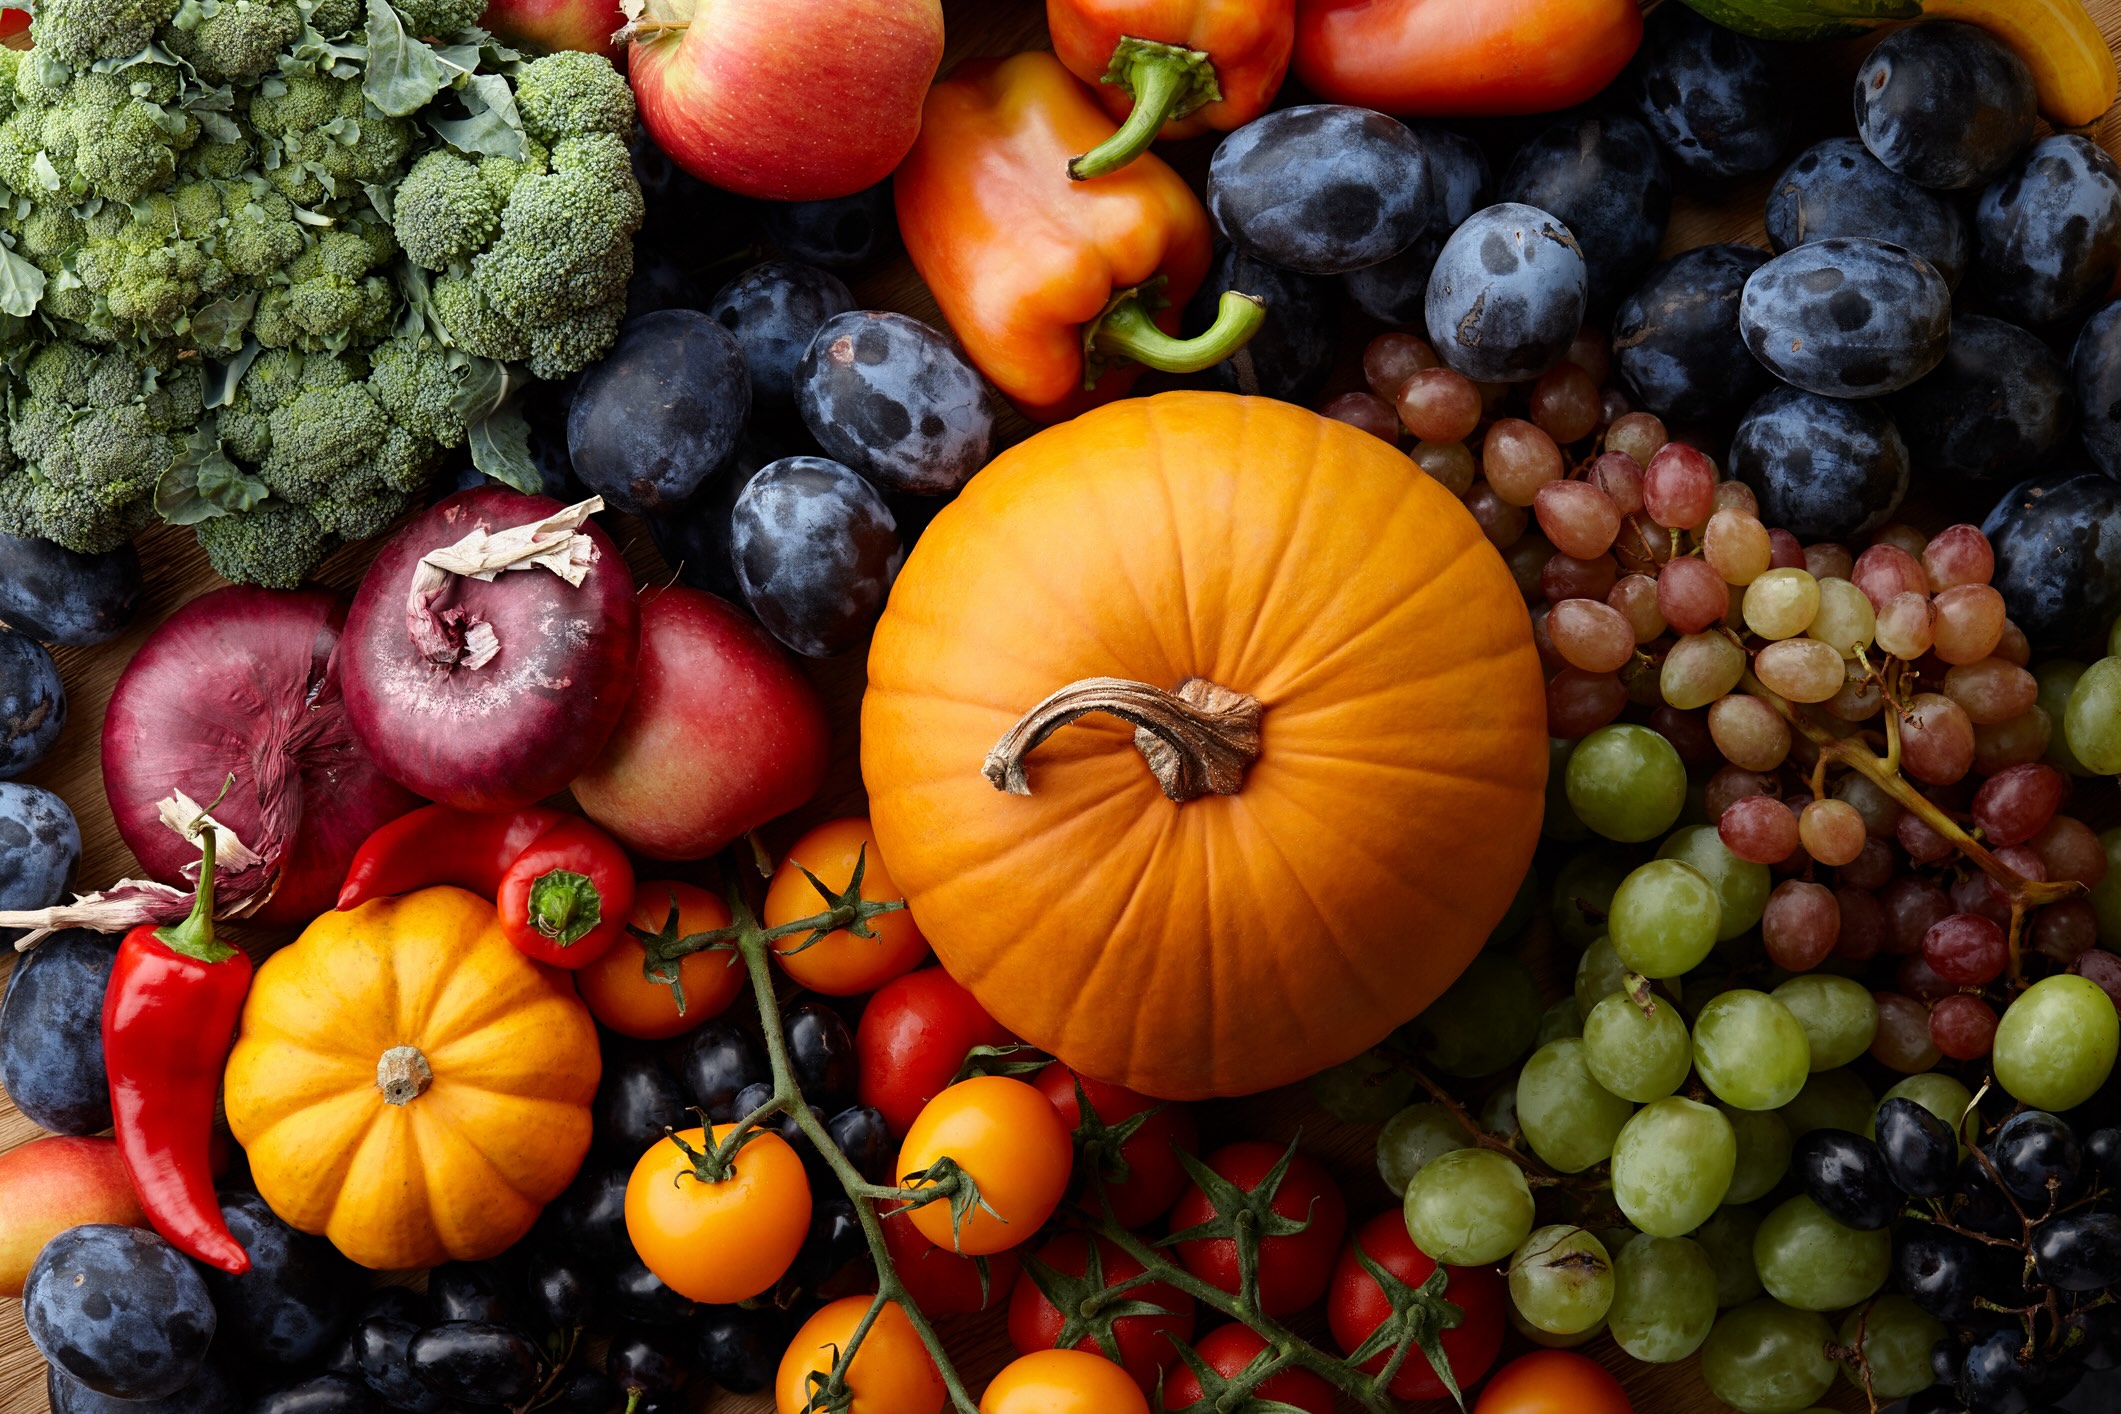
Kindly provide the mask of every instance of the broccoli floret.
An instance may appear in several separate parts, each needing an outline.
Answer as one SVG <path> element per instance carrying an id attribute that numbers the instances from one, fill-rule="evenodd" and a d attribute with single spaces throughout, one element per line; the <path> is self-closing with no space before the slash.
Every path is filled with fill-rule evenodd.
<path id="1" fill-rule="evenodd" d="M 335 388 L 306 390 L 271 413 L 272 450 L 259 469 L 259 475 L 274 496 L 302 505 L 333 499 L 341 486 L 369 467 L 388 436 L 391 422 L 366 386 L 358 383 Z"/>
<path id="2" fill-rule="evenodd" d="M 341 36 L 361 26 L 365 21 L 365 0 L 305 0 L 310 26 L 323 36 L 334 38 Z"/>
<path id="3" fill-rule="evenodd" d="M 511 363 L 529 357 L 530 338 L 517 326 L 499 313 L 485 296 L 480 286 L 468 277 L 444 276 L 433 283 L 432 310 L 454 346 L 480 356 Z"/>
<path id="4" fill-rule="evenodd" d="M 637 116 L 636 102 L 628 84 L 611 63 L 600 56 L 578 51 L 563 51 L 533 60 L 517 78 L 517 108 L 530 135 L 549 148 L 567 138 L 604 134 L 631 143 Z"/>
<path id="5" fill-rule="evenodd" d="M 487 0 L 392 0 L 408 32 L 419 37 L 451 37 L 476 22 L 485 10 Z"/>
<path id="6" fill-rule="evenodd" d="M 97 59 L 131 56 L 146 48 L 159 28 L 175 16 L 180 0 L 39 0 L 34 27 L 35 45 L 73 68 L 84 68 Z"/>
<path id="7" fill-rule="evenodd" d="M 409 494 L 416 493 L 427 485 L 445 450 L 441 445 L 402 426 L 395 425 L 376 457 L 377 472 L 384 484 L 394 491 Z"/>
<path id="8" fill-rule="evenodd" d="M 210 234 L 212 217 L 203 219 L 196 209 L 199 193 L 188 190 L 182 203 L 169 195 L 150 196 L 131 208 L 131 219 L 114 236 L 90 238 L 77 252 L 74 270 L 86 288 L 103 301 L 111 320 L 133 332 L 154 337 L 174 337 L 196 304 L 225 288 L 233 277 L 228 267 L 210 255 L 197 239 L 183 239 L 186 211 L 201 234 Z M 218 195 L 209 189 L 203 195 L 217 218 L 220 205 Z"/>
<path id="9" fill-rule="evenodd" d="M 372 349 L 369 388 L 394 422 L 423 437 L 447 447 L 462 445 L 468 430 L 463 413 L 452 405 L 460 388 L 449 350 L 425 339 L 395 338 Z M 458 354 L 456 363 L 467 362 Z"/>
<path id="10" fill-rule="evenodd" d="M 396 295 L 389 281 L 370 273 L 386 260 L 374 235 L 358 229 L 325 230 L 285 271 L 289 283 L 268 288 L 259 301 L 252 327 L 258 342 L 268 348 L 296 348 L 310 351 L 333 350 L 378 342 L 390 333 L 396 313 Z"/>
<path id="11" fill-rule="evenodd" d="M 213 84 L 253 80 L 277 68 L 281 51 L 302 35 L 303 19 L 297 0 L 222 0 L 208 15 L 186 7 L 161 36 L 170 52 L 189 61 L 206 81 Z"/>
<path id="12" fill-rule="evenodd" d="M 221 230 L 219 253 L 236 275 L 259 280 L 284 270 L 303 254 L 309 241 L 304 229 L 294 218 L 292 204 L 278 193 L 268 190 L 254 193 L 247 184 L 230 184 L 219 189 L 225 217 Z"/>
<path id="13" fill-rule="evenodd" d="M 262 136 L 278 141 L 281 160 L 266 172 L 267 179 L 295 204 L 311 208 L 334 196 L 358 195 L 357 185 L 384 182 L 396 176 L 406 164 L 415 130 L 411 120 L 387 117 L 366 103 L 361 80 L 298 72 L 284 77 L 278 85 L 261 87 L 251 101 L 250 116 L 253 127 Z"/>
<path id="14" fill-rule="evenodd" d="M 481 178 L 478 164 L 449 148 L 439 148 L 421 157 L 396 191 L 394 221 L 397 237 L 408 259 L 428 270 L 440 272 L 467 261 L 497 234 L 506 193 L 497 193 Z"/>
<path id="15" fill-rule="evenodd" d="M 195 533 L 217 574 L 234 582 L 283 589 L 296 589 L 330 550 L 330 536 L 314 517 L 297 505 L 269 498 L 249 511 L 218 516 L 198 523 Z"/>
<path id="16" fill-rule="evenodd" d="M 151 500 L 136 501 L 119 508 L 109 507 L 74 485 L 54 483 L 32 469 L 24 468 L 0 478 L 0 533 L 49 540 L 81 553 L 98 554 L 113 550 L 131 540 L 155 520 Z"/>
<path id="17" fill-rule="evenodd" d="M 530 351 L 527 357 L 529 372 L 538 379 L 557 382 L 603 358 L 614 346 L 626 313 L 623 299 L 597 305 L 533 325 L 529 330 Z"/>

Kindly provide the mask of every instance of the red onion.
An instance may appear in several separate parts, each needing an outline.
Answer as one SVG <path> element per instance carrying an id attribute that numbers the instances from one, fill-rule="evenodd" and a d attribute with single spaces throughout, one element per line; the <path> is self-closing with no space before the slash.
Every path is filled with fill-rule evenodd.
<path id="1" fill-rule="evenodd" d="M 353 729 L 383 771 L 429 799 L 462 808 L 493 809 L 527 805 L 560 791 L 598 755 L 632 694 L 639 647 L 639 613 L 628 568 L 607 535 L 587 518 L 602 502 L 572 507 L 492 486 L 465 491 L 441 502 L 399 532 L 379 554 L 360 586 L 347 620 L 344 689 Z"/>
<path id="2" fill-rule="evenodd" d="M 300 923 L 330 910 L 356 848 L 377 828 L 418 805 L 418 800 L 379 771 L 351 733 L 334 655 L 346 611 L 344 603 L 327 592 L 229 587 L 206 594 L 185 605 L 150 636 L 122 673 L 105 714 L 101 745 L 105 790 L 119 832 L 151 878 L 188 889 L 196 873 L 200 849 L 163 821 L 158 804 L 178 791 L 210 810 L 215 819 L 261 859 L 259 874 L 219 872 L 226 900 L 259 923 Z M 252 911 L 240 906 L 245 896 L 263 902 Z"/>

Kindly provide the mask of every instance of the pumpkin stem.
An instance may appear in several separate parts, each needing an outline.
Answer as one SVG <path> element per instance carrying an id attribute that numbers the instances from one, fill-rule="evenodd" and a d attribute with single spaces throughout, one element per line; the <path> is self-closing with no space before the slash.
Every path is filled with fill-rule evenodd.
<path id="1" fill-rule="evenodd" d="M 1185 680 L 1174 692 L 1120 678 L 1101 677 L 1081 680 L 1058 691 L 1029 710 L 988 753 L 981 771 L 996 788 L 1015 795 L 1031 795 L 1024 758 L 1056 730 L 1092 712 L 1111 714 L 1136 725 L 1134 744 L 1168 798 L 1181 804 L 1211 792 L 1228 796 L 1241 791 L 1245 770 L 1260 756 L 1262 704 L 1251 696 L 1196 677 Z"/>
<path id="2" fill-rule="evenodd" d="M 387 1049 L 378 1061 L 376 1084 L 387 1104 L 402 1107 L 423 1094 L 433 1082 L 434 1076 L 430 1063 L 417 1046 L 399 1045 Z"/>

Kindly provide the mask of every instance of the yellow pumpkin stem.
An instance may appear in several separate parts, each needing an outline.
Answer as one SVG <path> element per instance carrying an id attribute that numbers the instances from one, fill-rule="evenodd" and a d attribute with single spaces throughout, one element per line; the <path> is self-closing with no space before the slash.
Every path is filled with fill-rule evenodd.
<path id="1" fill-rule="evenodd" d="M 400 1045 L 387 1049 L 378 1060 L 376 1085 L 389 1105 L 398 1106 L 408 1104 L 426 1091 L 434 1079 L 432 1067 L 423 1053 L 416 1046 Z"/>
<path id="2" fill-rule="evenodd" d="M 1117 677 L 1084 679 L 1059 690 L 1029 710 L 988 753 L 981 771 L 997 789 L 1016 795 L 1031 795 L 1024 758 L 1058 729 L 1090 713 L 1108 713 L 1136 725 L 1134 744 L 1167 797 L 1181 804 L 1207 793 L 1234 795 L 1241 790 L 1246 769 L 1260 756 L 1263 706 L 1256 698 L 1197 677 L 1185 680 L 1174 692 Z"/>

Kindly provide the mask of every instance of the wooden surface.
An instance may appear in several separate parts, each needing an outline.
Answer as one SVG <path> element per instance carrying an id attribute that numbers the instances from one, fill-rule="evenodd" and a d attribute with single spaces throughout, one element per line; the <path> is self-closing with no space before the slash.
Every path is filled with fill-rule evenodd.
<path id="1" fill-rule="evenodd" d="M 85 849 L 79 887 L 88 890 L 137 872 L 114 827 L 101 788 L 97 744 L 102 713 L 119 673 L 154 626 L 189 599 L 219 584 L 188 532 L 164 528 L 141 541 L 148 590 L 140 619 L 124 638 L 94 650 L 58 650 L 58 661 L 70 695 L 71 718 L 58 751 L 23 779 L 60 792 L 79 817 Z M 1373 1169 L 1374 1128 L 1338 1124 L 1293 1091 L 1207 1107 L 1208 1131 L 1286 1137 L 1301 1125 L 1309 1148 L 1333 1167 L 1344 1185 L 1357 1220 L 1394 1202 Z M 863 663 L 858 653 L 836 661 L 805 664 L 830 704 L 836 728 L 829 783 L 815 803 L 771 832 L 780 843 L 806 822 L 861 809 L 856 732 Z M 1760 214 L 1770 178 L 1762 177 L 1721 192 L 1678 191 L 1667 239 L 1668 253 L 1719 240 L 1765 245 Z M 1822 136 L 1849 131 L 1847 83 L 1862 44 L 1819 45 L 1787 65 L 1800 128 L 1790 152 Z M 945 68 L 964 58 L 1045 46 L 1041 7 L 1024 0 L 946 0 L 950 36 Z M 1707 1414 L 1725 1408 L 1705 1391 L 1691 1360 L 1673 1367 L 1638 1366 L 1602 1338 L 1585 1350 L 1621 1372 L 1640 1414 Z M 41 1414 L 46 1409 L 43 1363 L 25 1338 L 18 1301 L 0 1301 L 0 1414 Z M 1008 1356 L 1006 1336 L 992 1319 L 944 1324 L 945 1334 L 975 1390 Z M 896 308 L 940 324 L 933 302 L 901 258 L 857 284 L 857 293 L 872 307 Z M 621 517 L 621 542 L 642 584 L 658 582 L 669 574 L 643 531 Z M 378 541 L 343 550 L 321 570 L 320 581 L 350 591 Z M 0 1152 L 39 1135 L 0 1094 Z M 771 1402 L 716 1394 L 699 1405 L 718 1414 L 762 1414 Z M 2110 44 L 2121 43 L 2121 0 L 2088 0 Z M 1171 154 L 1181 169 L 1198 174 L 1204 167 L 1213 140 L 1199 140 Z M 2121 153 L 2121 112 L 2102 120 L 2096 135 L 2109 150 Z M 1826 1402 L 1837 1410 L 1861 1409 L 1855 1390 L 1839 1383 Z M 245 940 L 261 953 L 292 935 L 253 935 Z M 1358 383 L 1346 361 L 1328 395 Z M 1366 331 L 1351 331 L 1351 349 L 1357 349 Z M 13 963 L 0 956 L 0 979 Z"/>

